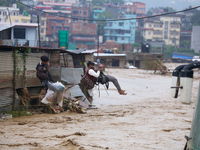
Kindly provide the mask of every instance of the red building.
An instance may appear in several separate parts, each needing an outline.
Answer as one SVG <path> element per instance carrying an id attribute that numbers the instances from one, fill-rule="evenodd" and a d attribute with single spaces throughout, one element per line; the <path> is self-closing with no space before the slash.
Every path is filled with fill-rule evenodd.
<path id="1" fill-rule="evenodd" d="M 130 12 L 132 14 L 136 14 L 139 19 L 139 17 L 143 17 L 145 16 L 145 12 L 146 6 L 144 3 L 138 2 L 125 2 L 125 4 L 120 6 L 120 10 L 123 12 Z"/>
<path id="2" fill-rule="evenodd" d="M 61 17 L 46 13 L 46 37 L 48 37 L 50 41 L 51 40 L 57 41 L 58 39 L 58 31 L 61 30 L 69 31 L 70 25 L 71 20 L 68 18 Z M 49 10 L 45 10 L 45 12 L 47 12 L 58 14 L 62 16 L 66 16 L 66 17 L 70 15 L 71 12 L 69 11 L 63 11 Z"/>

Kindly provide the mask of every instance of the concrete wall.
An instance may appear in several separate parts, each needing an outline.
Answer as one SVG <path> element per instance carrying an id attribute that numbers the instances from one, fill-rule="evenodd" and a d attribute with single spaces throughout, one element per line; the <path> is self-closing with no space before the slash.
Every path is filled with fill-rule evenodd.
<path id="1" fill-rule="evenodd" d="M 191 49 L 195 49 L 193 50 L 197 53 L 200 53 L 200 26 L 193 26 L 192 34 L 191 43 Z"/>
<path id="2" fill-rule="evenodd" d="M 37 47 L 38 43 L 37 45 L 38 41 L 37 43 L 37 31 L 36 27 L 13 27 L 11 33 L 11 39 L 13 42 L 14 44 L 15 42 L 15 40 L 18 40 L 18 45 L 19 45 L 23 46 L 27 41 L 28 39 L 29 43 L 29 46 L 32 47 Z M 14 28 L 19 28 L 26 29 L 26 32 L 25 39 L 16 39 L 14 37 Z"/>
<path id="3" fill-rule="evenodd" d="M 127 62 L 132 64 L 136 67 L 140 68 L 141 69 L 147 69 L 147 64 L 151 64 L 153 62 L 157 60 L 159 60 L 161 64 L 163 62 L 164 56 L 163 54 L 159 54 L 143 53 L 126 53 L 126 60 Z"/>
<path id="4" fill-rule="evenodd" d="M 109 67 L 118 68 L 123 68 L 126 63 L 126 57 L 124 56 L 116 56 L 118 57 L 114 56 L 107 56 L 109 57 L 105 56 L 101 56 L 100 58 L 99 56 L 100 61 L 102 62 L 101 63 L 105 65 L 105 67 Z M 119 60 L 119 66 L 118 67 L 116 66 L 112 66 L 112 63 L 114 59 L 117 60 Z M 101 61 L 102 59 L 106 60 L 103 62 Z"/>

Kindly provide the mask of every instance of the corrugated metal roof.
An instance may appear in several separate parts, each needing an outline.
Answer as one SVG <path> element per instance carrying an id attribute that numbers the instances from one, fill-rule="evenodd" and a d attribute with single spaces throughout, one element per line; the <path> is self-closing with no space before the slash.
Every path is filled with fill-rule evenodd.
<path id="1" fill-rule="evenodd" d="M 1 25 L 0 27 L 0 31 L 2 31 L 12 27 L 16 25 Z"/>
<path id="2" fill-rule="evenodd" d="M 81 53 L 85 54 L 91 54 L 97 52 L 97 50 L 86 50 Z"/>
<path id="3" fill-rule="evenodd" d="M 13 23 L 11 24 L 12 26 L 11 27 L 15 26 L 19 26 L 30 27 L 38 27 L 38 24 L 36 23 Z M 0 22 L 0 26 L 10 26 L 10 23 L 8 22 Z"/>
<path id="4" fill-rule="evenodd" d="M 114 57 L 121 56 L 126 56 L 126 54 L 109 54 L 103 53 L 99 53 L 99 57 L 104 56 L 109 56 L 107 57 L 112 56 L 116 56 Z M 97 53 L 94 53 L 94 56 L 97 56 Z"/>
<path id="5" fill-rule="evenodd" d="M 79 54 L 86 50 L 87 49 L 81 49 L 77 50 L 67 50 L 67 52 L 69 52 L 73 54 Z"/>
<path id="6" fill-rule="evenodd" d="M 66 68 L 62 67 L 61 70 L 61 80 L 67 82 L 67 84 L 71 84 L 76 85 L 74 84 L 79 84 L 81 79 L 81 75 L 82 75 L 84 74 L 83 69 L 84 68 Z"/>
<path id="7" fill-rule="evenodd" d="M 4 89 L 0 89 L 1 96 L 0 97 L 0 112 L 5 112 L 11 110 L 13 102 L 13 89 L 11 88 L 2 88 Z"/>

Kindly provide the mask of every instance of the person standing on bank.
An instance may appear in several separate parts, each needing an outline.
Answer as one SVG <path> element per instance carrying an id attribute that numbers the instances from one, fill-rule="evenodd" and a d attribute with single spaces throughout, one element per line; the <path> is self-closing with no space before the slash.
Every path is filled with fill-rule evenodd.
<path id="1" fill-rule="evenodd" d="M 88 70 L 87 71 L 87 75 L 90 79 L 91 80 L 94 82 L 97 82 L 98 80 L 98 78 L 100 75 L 101 68 L 99 68 L 97 72 L 94 68 L 94 63 L 90 61 L 87 63 Z M 106 76 L 108 79 L 108 81 L 113 83 L 117 89 L 119 94 L 122 95 L 127 95 L 127 93 L 125 93 L 125 90 L 122 90 L 116 78 L 112 76 L 106 75 Z M 103 79 L 104 84 L 106 81 L 106 79 Z"/>
<path id="2" fill-rule="evenodd" d="M 50 89 L 53 91 L 54 91 L 53 101 L 53 105 L 52 108 L 56 110 L 60 110 L 63 111 L 63 109 L 58 105 L 57 100 L 57 96 L 59 89 L 51 83 L 54 83 L 54 81 L 48 69 L 50 68 L 49 59 L 47 56 L 41 56 L 41 62 L 39 63 L 38 64 L 36 68 L 37 72 L 36 74 L 37 76 L 40 80 L 43 86 L 47 89 L 49 88 Z"/>

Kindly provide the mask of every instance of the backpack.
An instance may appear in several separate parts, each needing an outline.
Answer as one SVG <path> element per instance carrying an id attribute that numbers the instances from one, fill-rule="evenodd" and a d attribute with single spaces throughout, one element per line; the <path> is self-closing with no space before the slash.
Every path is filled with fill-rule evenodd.
<path id="1" fill-rule="evenodd" d="M 105 84 L 107 89 L 109 88 L 109 80 L 107 76 L 101 71 L 96 84 L 98 85 L 100 82 L 102 85 Z"/>
<path id="2" fill-rule="evenodd" d="M 80 81 L 87 89 L 92 89 L 94 86 L 95 85 L 93 81 L 89 78 L 87 74 L 83 75 Z"/>

